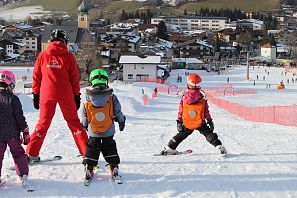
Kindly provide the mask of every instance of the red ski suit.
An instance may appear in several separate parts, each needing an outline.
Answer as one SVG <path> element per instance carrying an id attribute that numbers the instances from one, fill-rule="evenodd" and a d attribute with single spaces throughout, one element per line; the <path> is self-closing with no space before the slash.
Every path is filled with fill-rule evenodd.
<path id="1" fill-rule="evenodd" d="M 45 137 L 54 115 L 57 103 L 58 103 L 63 114 L 64 119 L 67 121 L 68 126 L 71 131 L 80 154 L 84 155 L 86 150 L 86 143 L 88 139 L 87 133 L 82 126 L 78 117 L 74 96 L 75 95 L 80 95 L 79 74 L 79 69 L 73 54 L 70 53 L 64 43 L 60 41 L 53 41 L 48 46 L 46 50 L 40 53 L 34 66 L 32 90 L 34 94 L 40 93 L 40 117 L 33 133 L 32 132 L 31 140 L 26 149 L 26 153 L 31 156 L 38 156 Z"/>

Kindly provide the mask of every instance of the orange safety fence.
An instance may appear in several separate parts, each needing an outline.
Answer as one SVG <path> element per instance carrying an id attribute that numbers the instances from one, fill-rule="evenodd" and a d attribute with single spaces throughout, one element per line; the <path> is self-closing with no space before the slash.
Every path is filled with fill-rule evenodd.
<path id="1" fill-rule="evenodd" d="M 152 82 L 162 84 L 164 84 L 165 80 L 164 80 L 157 78 L 142 78 L 138 81 L 141 82 Z"/>
<path id="2" fill-rule="evenodd" d="M 223 99 L 217 98 L 211 94 L 207 93 L 207 97 L 209 101 L 233 114 L 235 114 L 242 118 L 246 120 L 257 122 L 277 123 L 278 124 L 288 126 L 297 126 L 297 106 L 296 104 L 289 106 L 278 106 L 256 107 L 247 107 L 243 105 L 231 102 Z"/>

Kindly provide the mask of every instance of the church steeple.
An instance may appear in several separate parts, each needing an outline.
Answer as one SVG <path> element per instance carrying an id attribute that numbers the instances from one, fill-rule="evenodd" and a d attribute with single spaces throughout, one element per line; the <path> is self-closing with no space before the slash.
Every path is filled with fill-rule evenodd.
<path id="1" fill-rule="evenodd" d="M 89 8 L 85 0 L 82 0 L 82 1 L 78 9 L 79 13 L 78 14 L 78 27 L 80 28 L 84 28 L 89 29 L 88 13 L 89 9 Z"/>
<path id="2" fill-rule="evenodd" d="M 86 13 L 87 14 L 89 10 L 89 8 L 85 0 L 83 0 L 78 9 L 80 11 L 78 12 Z"/>

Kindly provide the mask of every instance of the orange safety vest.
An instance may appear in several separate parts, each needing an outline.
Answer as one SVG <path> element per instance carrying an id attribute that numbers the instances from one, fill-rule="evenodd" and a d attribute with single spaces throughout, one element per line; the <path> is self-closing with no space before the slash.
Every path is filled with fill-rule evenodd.
<path id="1" fill-rule="evenodd" d="M 200 127 L 204 121 L 204 114 L 206 101 L 203 99 L 199 99 L 197 104 L 187 104 L 187 103 L 183 101 L 183 105 L 182 118 L 184 126 L 188 129 L 196 129 Z"/>
<path id="2" fill-rule="evenodd" d="M 97 134 L 106 132 L 112 125 L 114 117 L 113 107 L 112 96 L 110 96 L 108 100 L 104 106 L 102 107 L 96 107 L 89 101 L 86 102 L 85 105 L 86 112 L 88 121 L 90 124 L 92 131 Z"/>

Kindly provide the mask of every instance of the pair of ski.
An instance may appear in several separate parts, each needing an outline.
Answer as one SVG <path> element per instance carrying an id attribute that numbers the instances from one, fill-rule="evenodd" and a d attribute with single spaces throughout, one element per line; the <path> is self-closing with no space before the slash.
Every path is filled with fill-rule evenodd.
<path id="1" fill-rule="evenodd" d="M 85 186 L 89 186 L 92 182 L 92 181 L 96 175 L 98 175 L 100 170 L 99 166 L 95 166 L 93 169 L 94 175 L 92 176 L 88 175 L 88 177 L 86 174 L 86 178 L 85 178 L 83 183 L 84 183 Z M 115 183 L 117 184 L 121 184 L 123 183 L 121 177 L 121 175 L 117 174 L 116 175 L 112 175 L 111 171 L 107 170 L 106 170 L 109 174 L 111 176 L 111 180 Z"/>
<path id="2" fill-rule="evenodd" d="M 41 164 L 48 162 L 61 160 L 62 158 L 62 156 L 55 156 L 53 157 L 42 159 L 38 161 L 33 161 L 29 163 L 29 167 L 30 166 Z M 24 177 L 19 180 L 21 180 L 21 184 L 24 189 L 28 192 L 33 192 L 34 190 L 33 186 L 32 186 L 27 177 L 28 176 L 22 176 Z M 9 170 L 14 171 L 15 169 L 14 165 L 13 167 L 10 167 Z M 4 184 L 5 182 L 6 181 L 2 181 L 0 184 L 0 186 Z"/>
<path id="3" fill-rule="evenodd" d="M 173 155 L 183 155 L 190 154 L 194 151 L 191 149 L 186 149 L 188 150 L 180 151 L 179 151 L 175 154 Z M 163 156 L 172 155 L 174 154 L 170 154 L 162 153 L 162 152 L 157 154 L 153 154 L 153 156 Z M 224 158 L 227 156 L 227 152 L 223 153 L 220 153 L 221 157 Z"/>

